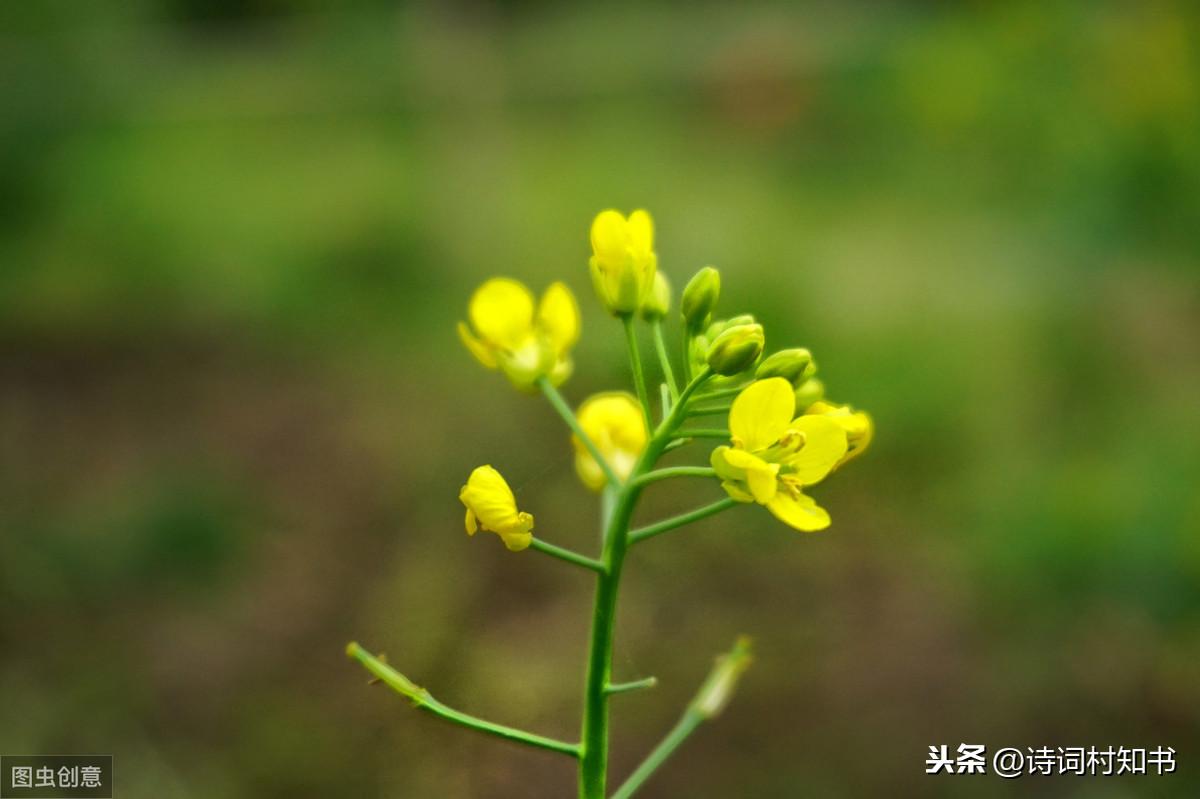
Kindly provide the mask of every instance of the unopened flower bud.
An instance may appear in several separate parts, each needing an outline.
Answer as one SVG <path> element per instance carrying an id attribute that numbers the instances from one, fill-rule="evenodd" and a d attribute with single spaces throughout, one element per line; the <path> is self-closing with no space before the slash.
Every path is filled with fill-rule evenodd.
<path id="1" fill-rule="evenodd" d="M 666 316 L 670 307 L 670 286 L 663 273 L 656 271 L 651 288 L 642 299 L 641 312 L 642 318 L 648 321 L 660 319 Z"/>
<path id="2" fill-rule="evenodd" d="M 714 267 L 708 266 L 698 271 L 689 281 L 683 292 L 681 300 L 681 311 L 688 330 L 694 332 L 701 330 L 708 322 L 719 298 L 720 290 L 720 274 Z"/>
<path id="3" fill-rule="evenodd" d="M 796 407 L 797 412 L 803 412 L 816 402 L 822 399 L 824 395 L 825 387 L 822 381 L 816 378 L 809 378 L 796 387 L 795 393 Z"/>
<path id="4" fill-rule="evenodd" d="M 761 355 L 765 341 L 762 325 L 754 323 L 729 326 L 713 340 L 708 350 L 706 358 L 708 366 L 718 375 L 729 376 L 736 375 L 750 368 Z"/>
<path id="5" fill-rule="evenodd" d="M 716 663 L 693 702 L 692 709 L 706 719 L 711 719 L 718 716 L 731 699 L 740 677 L 752 663 L 751 642 L 747 636 L 741 636 L 731 651 L 717 658 Z"/>
<path id="6" fill-rule="evenodd" d="M 758 366 L 755 373 L 756 379 L 763 379 L 771 377 L 782 377 L 794 385 L 798 385 L 815 373 L 815 364 L 809 350 L 805 348 L 794 348 L 778 351 L 765 358 Z"/>

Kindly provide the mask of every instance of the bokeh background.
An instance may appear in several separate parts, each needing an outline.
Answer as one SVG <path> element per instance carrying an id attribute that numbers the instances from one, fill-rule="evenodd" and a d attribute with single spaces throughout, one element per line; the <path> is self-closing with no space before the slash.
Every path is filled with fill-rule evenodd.
<path id="1" fill-rule="evenodd" d="M 704 263 L 724 271 L 723 311 L 758 313 L 771 345 L 812 347 L 833 397 L 871 410 L 879 430 L 871 452 L 815 492 L 836 518 L 829 533 L 801 537 L 748 507 L 637 549 L 626 571 L 615 666 L 620 678 L 658 675 L 658 690 L 614 699 L 614 778 L 624 775 L 667 729 L 718 653 L 741 631 L 757 637 L 759 658 L 724 717 L 697 734 L 644 792 L 647 797 L 1196 796 L 1200 788 L 1200 16 L 1192 3 L 462 3 L 398 7 L 372 2 L 137 0 L 5 4 L 0 21 L 0 752 L 112 752 L 124 797 L 571 797 L 573 764 L 464 731 L 413 712 L 343 657 L 346 640 L 362 640 L 453 706 L 566 739 L 576 735 L 592 581 L 566 566 L 463 534 L 457 489 L 474 464 L 500 466 L 548 539 L 594 552 L 596 500 L 577 483 L 563 426 L 539 398 L 520 395 L 470 361 L 452 330 L 474 285 L 497 272 L 540 286 L 562 278 L 580 295 L 585 329 L 568 398 L 629 385 L 619 330 L 590 296 L 587 225 L 599 209 L 646 207 L 656 216 L 661 267 L 679 286 Z M 924 776 L 927 746 L 1174 745 L 1181 765 L 1172 777 L 1036 779 Z M 645 519 L 720 496 L 715 485 L 656 486 Z"/>

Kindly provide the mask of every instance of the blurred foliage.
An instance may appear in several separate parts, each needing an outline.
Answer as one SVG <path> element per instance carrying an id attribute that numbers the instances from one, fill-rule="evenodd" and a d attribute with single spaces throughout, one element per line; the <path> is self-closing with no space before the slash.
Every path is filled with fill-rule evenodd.
<path id="1" fill-rule="evenodd" d="M 631 561 L 618 636 L 617 677 L 659 676 L 656 691 L 615 700 L 615 769 L 629 770 L 667 728 L 718 652 L 740 631 L 756 634 L 760 656 L 736 702 L 648 786 L 646 796 L 1197 796 L 1200 731 L 1200 415 L 1200 16 L 1189 2 L 682 4 L 470 3 L 397 8 L 377 2 L 139 0 L 97 4 L 56 1 L 0 8 L 0 531 L 0 752 L 113 752 L 126 797 L 559 797 L 572 794 L 572 764 L 440 726 L 375 688 L 341 654 L 349 637 L 383 650 L 447 703 L 563 738 L 576 732 L 591 581 L 553 563 L 463 535 L 456 490 L 474 464 L 496 462 L 549 539 L 591 550 L 595 501 L 574 482 L 567 436 L 547 409 L 474 366 L 452 333 L 472 286 L 491 274 L 515 274 L 538 288 L 561 276 L 583 297 L 585 331 L 568 396 L 627 385 L 620 336 L 589 296 L 586 228 L 597 209 L 646 207 L 657 217 L 661 265 L 677 286 L 707 262 L 723 269 L 726 312 L 753 310 L 767 325 L 768 346 L 810 346 L 834 397 L 872 410 L 880 432 L 870 454 L 817 493 L 836 521 L 826 535 L 799 537 L 748 508 L 638 550 Z M 926 746 L 967 741 L 997 745 L 1174 745 L 1181 770 L 1169 778 L 1041 780 L 924 777 Z M 659 490 L 649 514 L 683 507 L 695 491 Z"/>

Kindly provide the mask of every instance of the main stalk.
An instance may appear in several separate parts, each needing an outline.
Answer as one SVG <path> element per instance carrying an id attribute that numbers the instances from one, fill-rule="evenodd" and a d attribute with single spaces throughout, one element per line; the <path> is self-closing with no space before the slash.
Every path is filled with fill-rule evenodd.
<path id="1" fill-rule="evenodd" d="M 612 651 L 618 593 L 623 564 L 628 547 L 630 522 L 643 487 L 636 479 L 652 469 L 686 415 L 686 405 L 691 394 L 708 379 L 711 373 L 706 370 L 690 383 L 681 394 L 678 401 L 654 433 L 632 471 L 620 489 L 604 532 L 604 542 L 601 559 L 604 569 L 598 574 L 585 688 L 585 699 L 579 771 L 579 799 L 605 799 L 608 753 L 608 686 L 611 680 Z"/>

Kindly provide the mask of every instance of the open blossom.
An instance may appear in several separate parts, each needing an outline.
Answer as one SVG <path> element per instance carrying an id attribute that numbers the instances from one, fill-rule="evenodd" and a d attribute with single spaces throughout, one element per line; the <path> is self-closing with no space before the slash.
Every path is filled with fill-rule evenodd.
<path id="1" fill-rule="evenodd" d="M 458 332 L 465 346 L 485 368 L 501 370 L 516 387 L 529 388 L 541 377 L 547 377 L 553 385 L 559 385 L 569 377 L 573 367 L 569 352 L 579 338 L 580 320 L 577 303 L 571 291 L 560 281 L 550 285 L 535 308 L 533 295 L 523 283 L 507 278 L 492 278 L 478 288 L 470 300 L 468 311 L 469 323 L 459 321 Z"/>
<path id="2" fill-rule="evenodd" d="M 795 416 L 795 399 L 792 385 L 783 377 L 755 381 L 734 399 L 729 416 L 731 445 L 719 447 L 712 452 L 711 462 L 728 494 L 737 501 L 762 504 L 783 522 L 800 531 L 816 531 L 828 527 L 831 517 L 801 489 L 821 481 L 845 456 L 848 448 L 846 432 L 837 422 L 821 414 Z"/>
<path id="3" fill-rule="evenodd" d="M 513 493 L 502 475 L 490 465 L 484 465 L 473 470 L 466 484 L 461 488 L 459 497 L 466 508 L 465 525 L 468 534 L 473 536 L 478 529 L 497 533 L 509 550 L 518 551 L 528 548 L 532 540 L 533 516 L 526 512 L 518 511 Z"/>
<path id="4" fill-rule="evenodd" d="M 608 311 L 615 315 L 631 314 L 639 310 L 646 294 L 652 290 L 657 267 L 657 257 L 653 247 L 653 224 L 650 216 L 645 210 L 636 210 L 626 217 L 616 210 L 606 210 L 597 215 L 593 222 L 590 235 L 593 252 L 589 266 L 597 296 Z"/>
<path id="5" fill-rule="evenodd" d="M 581 427 L 603 456 L 617 476 L 623 480 L 628 477 L 647 443 L 647 433 L 640 406 L 633 396 L 624 392 L 608 392 L 592 396 L 579 407 L 577 417 Z M 575 465 L 580 478 L 589 488 L 598 491 L 604 487 L 607 481 L 606 475 L 579 438 L 572 435 L 572 441 L 575 451 Z"/>

